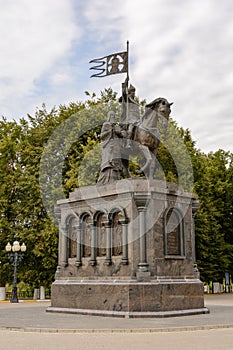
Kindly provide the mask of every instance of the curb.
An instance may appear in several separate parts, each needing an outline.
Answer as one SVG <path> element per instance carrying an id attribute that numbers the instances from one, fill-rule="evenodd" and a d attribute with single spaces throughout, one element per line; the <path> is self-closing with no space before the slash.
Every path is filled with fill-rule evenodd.
<path id="1" fill-rule="evenodd" d="M 105 310 L 87 309 L 78 309 L 68 308 L 52 307 L 51 306 L 46 309 L 46 312 L 57 313 L 75 314 L 79 315 L 94 316 L 115 317 L 128 318 L 158 318 L 171 317 L 186 316 L 191 315 L 206 314 L 210 311 L 205 307 L 198 309 L 179 310 L 173 311 L 148 312 L 122 311 Z"/>
<path id="2" fill-rule="evenodd" d="M 146 328 L 124 329 L 57 329 L 26 327 L 0 327 L 0 331 L 28 332 L 37 333 L 67 333 L 74 334 L 89 333 L 93 334 L 98 333 L 162 333 L 175 332 L 196 331 L 200 331 L 222 329 L 228 329 L 233 328 L 233 324 L 224 324 L 220 325 L 210 325 L 196 326 L 178 327 L 156 328 Z"/>
<path id="3" fill-rule="evenodd" d="M 40 299 L 42 300 L 38 299 L 34 300 L 29 299 L 25 299 L 23 300 L 19 300 L 18 303 L 28 303 L 39 302 L 51 302 L 51 300 L 49 299 Z M 10 303 L 10 300 L 0 300 L 0 303 Z M 13 303 L 13 304 L 17 304 L 17 303 Z"/>

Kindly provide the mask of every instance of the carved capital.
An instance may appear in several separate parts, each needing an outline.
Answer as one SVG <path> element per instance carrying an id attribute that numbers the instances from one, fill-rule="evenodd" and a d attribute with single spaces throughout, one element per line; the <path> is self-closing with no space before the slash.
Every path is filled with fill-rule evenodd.
<path id="1" fill-rule="evenodd" d="M 148 205 L 149 199 L 150 201 L 150 194 L 140 193 L 135 193 L 134 195 L 134 199 L 137 207 L 139 211 L 141 211 L 145 210 Z"/>
<path id="2" fill-rule="evenodd" d="M 193 199 L 192 202 L 192 212 L 193 218 L 195 216 L 199 206 L 199 201 L 197 199 Z"/>
<path id="3" fill-rule="evenodd" d="M 127 225 L 129 223 L 129 219 L 127 217 L 123 217 L 119 219 L 119 223 L 123 225 Z"/>
<path id="4" fill-rule="evenodd" d="M 106 228 L 110 228 L 111 226 L 111 220 L 106 220 L 102 222 L 103 224 Z"/>
<path id="5" fill-rule="evenodd" d="M 55 205 L 54 208 L 54 212 L 55 216 L 59 223 L 61 220 L 61 210 L 59 206 Z"/>

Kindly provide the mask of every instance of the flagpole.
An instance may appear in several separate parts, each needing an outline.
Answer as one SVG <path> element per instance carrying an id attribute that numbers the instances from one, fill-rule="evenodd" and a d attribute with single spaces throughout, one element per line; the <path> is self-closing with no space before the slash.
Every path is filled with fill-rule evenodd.
<path id="1" fill-rule="evenodd" d="M 126 122 L 128 122 L 128 90 L 129 74 L 129 42 L 127 39 L 127 61 L 128 59 L 127 66 L 127 79 L 126 94 Z"/>
<path id="2" fill-rule="evenodd" d="M 127 65 L 127 80 L 129 80 L 129 42 L 127 39 L 127 56 L 128 60 Z"/>

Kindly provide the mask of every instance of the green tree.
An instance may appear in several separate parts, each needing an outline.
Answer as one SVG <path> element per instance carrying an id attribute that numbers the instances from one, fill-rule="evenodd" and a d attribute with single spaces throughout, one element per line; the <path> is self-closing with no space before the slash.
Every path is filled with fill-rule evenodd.
<path id="1" fill-rule="evenodd" d="M 13 239 L 14 236 L 18 234 L 19 230 L 19 221 L 17 216 L 15 213 L 15 209 L 18 203 L 18 180 L 20 176 L 19 161 L 20 159 L 19 150 L 21 138 L 21 127 L 15 122 L 8 122 L 3 117 L 0 123 L 0 176 L 1 180 L 0 193 L 0 246 L 0 254 L 1 268 L 0 283 L 4 286 L 8 276 L 11 271 L 11 267 L 8 261 L 5 249 L 7 242 Z"/>
<path id="2" fill-rule="evenodd" d="M 225 274 L 229 269 L 230 262 L 232 258 L 232 247 L 226 240 L 226 229 L 227 214 L 226 201 L 228 188 L 227 173 L 227 166 L 229 155 L 228 153 L 221 150 L 206 156 L 200 154 L 200 162 L 199 160 L 200 170 L 195 172 L 199 179 L 195 182 L 195 186 L 200 202 L 200 207 L 196 216 L 197 253 L 198 263 L 202 277 L 206 281 L 214 280 L 221 282 Z"/>
<path id="3" fill-rule="evenodd" d="M 12 281 L 12 270 L 5 251 L 5 245 L 17 239 L 27 245 L 27 252 L 18 270 L 20 279 L 34 286 L 49 286 L 53 280 L 57 263 L 58 231 L 56 220 L 54 216 L 54 206 L 57 200 L 68 196 L 76 187 L 95 184 L 98 177 L 101 153 L 100 140 L 99 140 L 102 124 L 107 118 L 108 111 L 114 110 L 119 121 L 121 110 L 116 93 L 111 89 L 105 89 L 99 96 L 86 92 L 87 100 L 83 102 L 72 102 L 68 106 L 62 105 L 48 112 L 44 105 L 36 111 L 35 116 L 30 116 L 17 122 L 8 122 L 3 117 L 0 123 L 0 174 L 1 178 L 0 189 L 0 240 L 1 284 Z M 222 150 L 207 155 L 197 149 L 189 130 L 178 127 L 175 121 L 171 120 L 166 131 L 161 130 L 161 141 L 157 158 L 160 165 L 155 176 L 182 185 L 185 191 L 193 191 L 197 194 L 200 204 L 196 217 L 197 252 L 198 264 L 203 281 L 221 280 L 225 272 L 233 273 L 232 253 L 233 237 L 233 155 Z M 133 157 L 129 168 L 133 171 L 138 168 L 140 159 Z M 142 112 L 146 101 L 141 101 Z"/>

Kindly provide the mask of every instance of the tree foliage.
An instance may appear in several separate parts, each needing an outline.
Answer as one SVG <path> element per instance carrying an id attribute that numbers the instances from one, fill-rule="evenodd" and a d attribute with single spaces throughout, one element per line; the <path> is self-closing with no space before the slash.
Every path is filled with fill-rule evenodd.
<path id="1" fill-rule="evenodd" d="M 5 249 L 6 244 L 17 239 L 27 245 L 26 255 L 18 270 L 19 279 L 29 283 L 33 286 L 49 286 L 53 280 L 57 263 L 58 231 L 53 213 L 56 200 L 65 197 L 77 187 L 96 183 L 98 176 L 101 153 L 99 138 L 102 124 L 106 119 L 109 110 L 115 111 L 118 118 L 120 114 L 120 106 L 115 92 L 110 89 L 104 89 L 98 98 L 95 94 L 86 93 L 87 98 L 85 102 L 70 103 L 68 106 L 62 105 L 48 112 L 44 105 L 36 111 L 35 116 L 28 116 L 17 121 L 10 122 L 3 118 L 0 122 L 0 174 L 1 178 L 0 191 L 0 242 L 1 284 L 11 283 L 12 267 L 9 263 Z M 177 126 L 176 122 L 171 120 L 166 132 L 161 134 L 161 142 L 157 158 L 158 162 L 157 178 L 179 183 L 185 190 L 194 191 L 197 195 L 200 203 L 196 218 L 197 256 L 198 264 L 203 281 L 221 280 L 226 272 L 233 273 L 233 154 L 219 149 L 216 153 L 205 154 L 197 149 L 189 131 Z M 136 156 L 131 161 L 130 170 L 138 168 Z M 141 107 L 142 111 L 146 101 L 142 101 Z"/>

